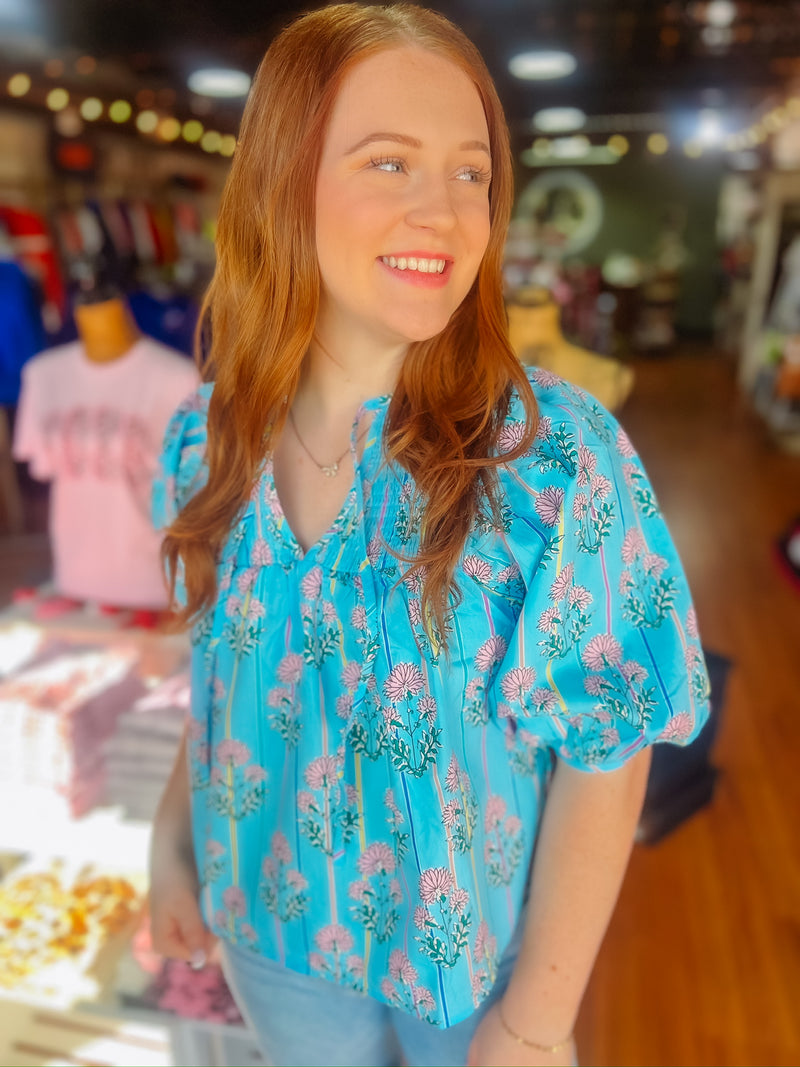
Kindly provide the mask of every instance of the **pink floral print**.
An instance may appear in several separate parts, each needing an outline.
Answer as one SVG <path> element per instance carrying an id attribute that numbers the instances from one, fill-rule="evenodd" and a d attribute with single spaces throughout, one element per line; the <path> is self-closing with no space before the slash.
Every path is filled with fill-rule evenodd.
<path id="1" fill-rule="evenodd" d="M 383 445 L 389 397 L 366 402 L 373 422 L 345 504 L 330 533 L 304 554 L 286 526 L 268 457 L 220 555 L 217 573 L 219 607 L 200 618 L 192 630 L 192 705 L 188 738 L 193 828 L 206 922 L 221 936 L 254 952 L 376 998 L 441 1027 L 466 1016 L 489 994 L 520 907 L 553 757 L 580 768 L 615 768 L 648 743 L 692 741 L 707 716 L 707 674 L 686 582 L 650 483 L 626 434 L 591 398 L 544 370 L 529 375 L 540 413 L 536 437 L 526 455 L 507 459 L 522 438 L 525 413 L 514 395 L 497 446 L 497 508 L 482 502 L 454 572 L 454 587 L 442 634 L 422 613 L 425 568 L 410 569 L 425 512 L 411 475 L 386 456 Z M 203 482 L 208 385 L 178 414 L 168 431 L 157 497 L 162 526 Z"/>

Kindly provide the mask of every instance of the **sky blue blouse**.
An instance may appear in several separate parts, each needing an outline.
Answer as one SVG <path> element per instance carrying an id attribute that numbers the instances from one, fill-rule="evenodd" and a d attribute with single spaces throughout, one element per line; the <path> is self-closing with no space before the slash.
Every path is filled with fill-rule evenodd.
<path id="1" fill-rule="evenodd" d="M 380 441 L 390 397 L 373 399 L 360 412 L 373 418 L 347 499 L 331 529 L 304 555 L 283 514 L 268 461 L 220 557 L 218 603 L 194 628 L 189 750 L 194 834 L 205 919 L 216 934 L 296 970 L 330 979 L 445 1027 L 465 1019 L 488 993 L 521 907 L 553 755 L 585 771 L 616 769 L 649 742 L 691 742 L 707 717 L 708 681 L 685 576 L 642 465 L 623 430 L 592 398 L 547 371 L 531 371 L 542 418 L 533 449 L 500 469 L 501 521 L 478 515 L 455 574 L 463 599 L 451 615 L 450 660 L 422 626 L 419 583 L 389 549 L 414 554 L 420 524 L 410 474 L 385 462 Z M 164 527 L 205 480 L 206 406 L 213 386 L 205 385 L 176 413 L 167 432 L 154 501 L 156 526 Z M 514 397 L 498 448 L 508 450 L 521 434 L 525 410 Z"/>

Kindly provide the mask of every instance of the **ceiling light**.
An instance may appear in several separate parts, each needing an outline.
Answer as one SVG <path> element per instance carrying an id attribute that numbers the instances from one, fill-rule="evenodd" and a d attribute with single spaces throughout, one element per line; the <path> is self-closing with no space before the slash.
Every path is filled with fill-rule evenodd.
<path id="1" fill-rule="evenodd" d="M 705 20 L 710 26 L 719 27 L 728 27 L 734 20 L 737 14 L 736 5 L 732 0 L 712 0 L 706 5 L 704 14 Z"/>
<path id="2" fill-rule="evenodd" d="M 508 69 L 515 77 L 525 80 L 547 80 L 565 77 L 574 72 L 577 66 L 577 62 L 574 56 L 567 52 L 555 50 L 531 51 L 520 53 L 512 57 L 508 64 Z"/>
<path id="3" fill-rule="evenodd" d="M 724 133 L 719 113 L 715 111 L 706 109 L 700 112 L 697 132 L 696 137 L 699 142 L 704 145 L 715 145 L 720 144 L 723 139 Z"/>
<path id="4" fill-rule="evenodd" d="M 586 114 L 581 110 L 574 107 L 550 107 L 536 112 L 533 119 L 534 128 L 549 133 L 571 132 L 582 128 L 586 121 Z"/>
<path id="5" fill-rule="evenodd" d="M 550 151 L 553 157 L 559 159 L 579 159 L 588 154 L 591 148 L 588 138 L 582 135 L 556 138 L 551 142 Z"/>
<path id="6" fill-rule="evenodd" d="M 224 98 L 246 96 L 249 91 L 251 79 L 246 73 L 234 69 L 214 68 L 197 70 L 188 77 L 188 85 L 191 90 L 199 95 Z"/>

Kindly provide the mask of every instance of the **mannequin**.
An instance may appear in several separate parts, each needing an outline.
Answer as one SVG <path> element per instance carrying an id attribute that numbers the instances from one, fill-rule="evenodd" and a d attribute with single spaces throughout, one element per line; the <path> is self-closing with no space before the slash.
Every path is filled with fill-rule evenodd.
<path id="1" fill-rule="evenodd" d="M 92 362 L 103 363 L 115 360 L 128 353 L 141 336 L 128 307 L 121 297 L 113 295 L 95 302 L 77 303 L 74 309 L 74 318 L 86 355 Z"/>
<path id="2" fill-rule="evenodd" d="M 618 360 L 594 353 L 566 341 L 561 331 L 559 308 L 546 289 L 533 288 L 521 291 L 516 301 L 508 304 L 509 335 L 512 347 L 523 363 L 534 365 L 554 372 L 569 382 L 587 391 L 611 411 L 618 410 L 628 397 L 633 386 L 633 371 Z"/>
<path id="3" fill-rule="evenodd" d="M 74 315 L 79 339 L 39 354 L 25 365 L 13 450 L 18 459 L 28 461 L 33 477 L 52 482 L 49 523 L 54 565 L 53 586 L 64 602 L 93 602 L 107 611 L 130 608 L 144 625 L 168 602 L 160 565 L 160 538 L 150 521 L 150 495 L 164 433 L 174 409 L 200 382 L 194 363 L 140 331 L 122 292 L 90 276 L 75 298 Z"/>

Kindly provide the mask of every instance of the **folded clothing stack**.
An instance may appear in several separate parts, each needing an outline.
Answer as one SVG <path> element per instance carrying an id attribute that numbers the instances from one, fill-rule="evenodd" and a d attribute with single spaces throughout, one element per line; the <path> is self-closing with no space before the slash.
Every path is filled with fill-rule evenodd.
<path id="1" fill-rule="evenodd" d="M 122 806 L 130 818 L 149 820 L 153 817 L 176 756 L 189 704 L 189 677 L 187 671 L 182 671 L 166 679 L 137 701 L 117 718 L 115 734 L 106 742 L 104 750 L 107 778 L 106 801 L 112 804 Z"/>
<path id="2" fill-rule="evenodd" d="M 55 641 L 23 667 L 0 682 L 0 749 L 4 756 L 4 786 L 45 789 L 63 797 L 72 816 L 82 815 L 103 799 L 105 792 L 104 744 L 113 733 L 119 716 L 146 690 L 135 669 L 140 655 L 134 646 L 77 646 Z"/>

